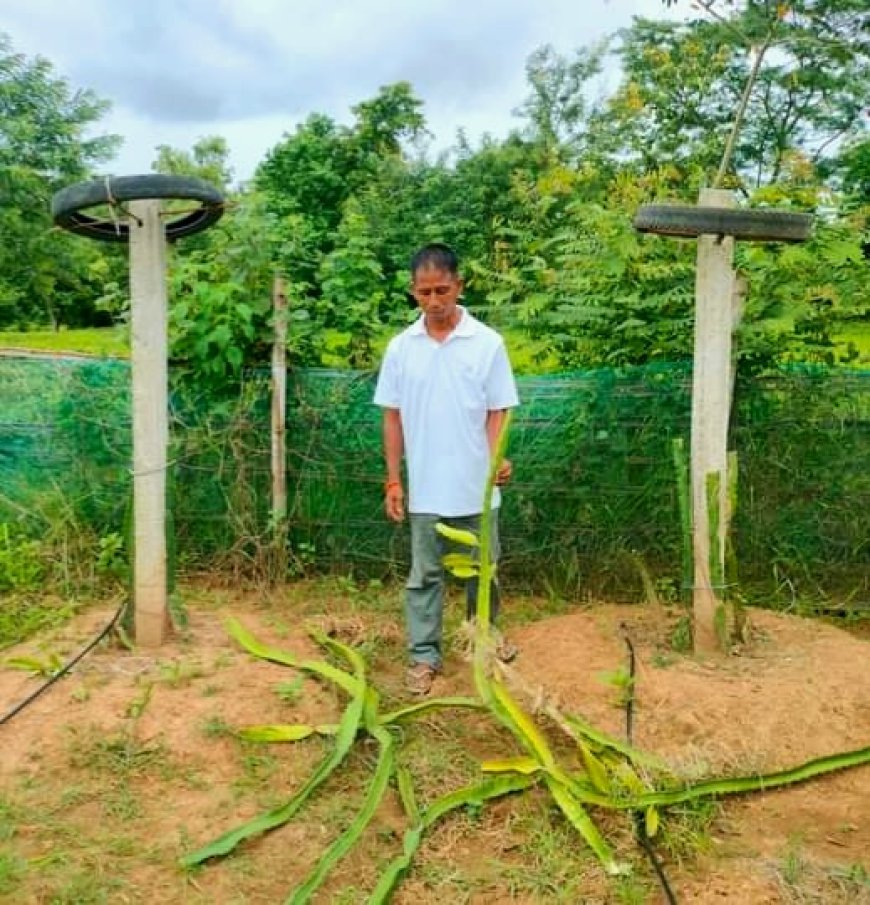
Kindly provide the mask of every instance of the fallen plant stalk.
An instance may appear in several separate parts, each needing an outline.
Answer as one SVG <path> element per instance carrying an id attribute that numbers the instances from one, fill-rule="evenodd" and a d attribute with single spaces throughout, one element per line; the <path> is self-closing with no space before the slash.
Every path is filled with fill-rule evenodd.
<path id="1" fill-rule="evenodd" d="M 401 853 L 386 867 L 369 899 L 370 905 L 387 903 L 419 848 L 425 831 L 450 812 L 544 784 L 567 821 L 577 830 L 609 875 L 625 873 L 631 866 L 617 859 L 586 807 L 636 813 L 651 838 L 660 827 L 660 809 L 699 798 L 750 793 L 804 781 L 834 771 L 870 763 L 870 748 L 835 754 L 766 775 L 712 779 L 680 787 L 662 761 L 599 730 L 580 717 L 566 713 L 540 689 L 533 689 L 516 670 L 496 660 L 490 621 L 490 592 L 494 569 L 490 559 L 489 515 L 496 473 L 503 457 L 509 422 L 507 418 L 493 455 L 484 500 L 480 537 L 450 529 L 441 531 L 456 543 L 479 549 L 477 560 L 466 554 L 451 554 L 448 564 L 463 576 L 476 575 L 479 581 L 478 608 L 474 639 L 473 678 L 479 698 L 457 697 L 425 700 L 384 714 L 379 713 L 380 696 L 368 683 L 364 660 L 356 650 L 317 631 L 310 634 L 322 648 L 350 665 L 350 672 L 319 660 L 301 660 L 288 653 L 260 642 L 235 620 L 228 621 L 229 634 L 251 655 L 318 676 L 340 687 L 350 698 L 339 724 L 249 726 L 238 731 L 242 739 L 270 742 L 292 742 L 319 735 L 335 738 L 334 747 L 299 790 L 285 804 L 229 832 L 180 861 L 187 868 L 230 853 L 242 842 L 290 821 L 345 759 L 358 737 L 368 735 L 379 743 L 379 757 L 361 806 L 352 821 L 327 848 L 304 881 L 290 893 L 289 905 L 304 905 L 321 886 L 328 875 L 360 839 L 391 784 L 395 784 L 409 823 Z M 487 761 L 480 766 L 487 777 L 479 783 L 449 792 L 420 809 L 410 774 L 397 762 L 395 728 L 399 723 L 445 708 L 485 709 L 512 734 L 526 754 Z M 577 745 L 577 763 L 561 764 L 534 717 L 540 711 Z M 530 714 L 520 705 L 507 686 L 534 702 Z M 666 788 L 655 788 L 650 777 L 655 773 Z"/>

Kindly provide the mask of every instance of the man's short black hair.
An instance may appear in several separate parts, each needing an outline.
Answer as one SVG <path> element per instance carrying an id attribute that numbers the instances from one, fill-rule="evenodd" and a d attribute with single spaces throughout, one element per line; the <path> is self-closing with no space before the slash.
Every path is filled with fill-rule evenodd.
<path id="1" fill-rule="evenodd" d="M 459 260 L 457 255 L 451 247 L 443 243 L 428 243 L 421 248 L 411 257 L 410 270 L 413 278 L 419 270 L 431 268 L 444 271 L 458 277 L 459 271 Z"/>

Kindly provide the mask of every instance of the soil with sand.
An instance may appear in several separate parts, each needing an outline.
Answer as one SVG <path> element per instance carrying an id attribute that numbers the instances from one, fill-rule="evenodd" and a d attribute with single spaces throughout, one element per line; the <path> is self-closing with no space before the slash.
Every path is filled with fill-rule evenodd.
<path id="1" fill-rule="evenodd" d="M 94 651 L 73 672 L 0 729 L 0 818 L 5 802 L 9 840 L 27 864 L 44 865 L 47 859 L 83 860 L 83 871 L 105 871 L 96 854 L 76 856 L 77 834 L 93 832 L 121 786 L 116 777 L 88 773 L 88 763 L 111 748 L 98 740 L 118 738 L 135 721 L 136 751 L 162 751 L 161 781 L 140 782 L 125 773 L 136 799 L 127 825 L 136 841 L 111 862 L 125 882 L 111 902 L 281 902 L 328 839 L 317 827 L 318 813 L 266 836 L 237 857 L 187 877 L 175 866 L 178 855 L 263 810 L 264 790 L 246 796 L 242 766 L 256 778 L 257 762 L 239 759 L 238 743 L 220 727 L 269 722 L 322 723 L 336 720 L 343 702 L 333 690 L 308 679 L 283 702 L 273 689 L 292 674 L 241 653 L 227 637 L 221 621 L 231 611 L 261 638 L 303 656 L 321 656 L 277 594 L 268 606 L 243 595 L 227 595 L 221 604 L 191 605 L 187 632 L 152 654 L 107 644 Z M 511 628 L 522 653 L 515 666 L 529 685 L 543 690 L 563 708 L 618 736 L 625 730 L 616 686 L 605 678 L 626 661 L 620 626 L 625 625 L 637 652 L 633 743 L 664 758 L 681 776 L 700 777 L 773 772 L 820 756 L 870 746 L 870 642 L 820 622 L 764 611 L 752 611 L 750 639 L 736 657 L 704 660 L 674 654 L 666 643 L 676 615 L 657 608 L 599 605 Z M 679 903 L 870 902 L 870 765 L 787 788 L 725 801 L 713 822 L 708 849 L 665 865 Z M 7 650 L 0 659 L 0 714 L 42 681 L 1 665 L 6 658 L 47 649 L 70 653 L 107 621 L 108 611 L 97 608 L 84 613 L 52 637 Z M 371 676 L 386 698 L 402 699 L 401 632 L 396 622 L 363 613 L 354 616 L 359 641 L 371 637 L 368 621 L 380 619 L 381 648 Z M 19 861 L 19 883 L 0 887 L 0 902 L 75 902 L 74 894 L 57 895 L 63 867 L 25 870 Z M 281 747 L 266 786 L 291 790 L 326 748 Z M 509 846 L 504 833 L 495 831 L 474 842 L 452 839 L 452 857 L 474 859 L 481 865 Z M 316 901 L 363 902 L 377 875 L 376 865 L 351 858 L 341 876 L 359 892 Z M 397 903 L 448 902 L 436 884 L 413 869 L 394 898 Z M 568 901 L 513 893 L 496 875 L 486 889 L 471 892 L 460 900 L 475 903 Z M 452 655 L 434 694 L 471 694 L 468 666 Z M 591 884 L 584 902 L 625 902 L 602 880 Z M 401 839 L 402 818 L 398 810 L 380 816 L 381 833 Z M 420 857 L 444 844 L 449 827 L 423 844 Z M 512 804 L 504 800 L 495 809 L 504 822 Z M 664 901 L 656 890 L 645 901 Z"/>

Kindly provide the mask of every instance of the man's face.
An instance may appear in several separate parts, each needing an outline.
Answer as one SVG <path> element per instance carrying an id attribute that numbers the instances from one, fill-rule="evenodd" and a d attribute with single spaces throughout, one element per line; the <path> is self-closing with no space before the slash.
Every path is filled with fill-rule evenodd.
<path id="1" fill-rule="evenodd" d="M 414 275 L 412 286 L 412 294 L 429 321 L 437 325 L 452 325 L 457 311 L 457 302 L 463 286 L 462 280 L 448 271 L 432 267 L 426 267 L 418 270 Z"/>

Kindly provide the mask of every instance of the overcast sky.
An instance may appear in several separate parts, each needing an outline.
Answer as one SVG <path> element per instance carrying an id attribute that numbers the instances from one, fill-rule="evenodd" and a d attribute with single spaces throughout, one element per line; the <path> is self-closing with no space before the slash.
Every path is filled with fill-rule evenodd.
<path id="1" fill-rule="evenodd" d="M 669 14 L 661 0 L 0 0 L 0 30 L 8 34 L 18 52 L 45 56 L 74 87 L 90 87 L 114 106 L 102 128 L 125 139 L 119 157 L 107 168 L 117 174 L 148 172 L 159 143 L 187 149 L 202 135 L 217 134 L 227 138 L 237 179 L 247 178 L 268 150 L 311 112 L 323 112 L 347 123 L 352 105 L 375 95 L 381 85 L 407 79 L 425 104 L 424 113 L 438 148 L 450 146 L 460 126 L 474 139 L 486 132 L 504 136 L 516 121 L 511 112 L 525 97 L 524 65 L 529 53 L 547 42 L 565 54 L 631 23 L 632 16 L 673 17 L 688 12 L 688 0 Z"/>

